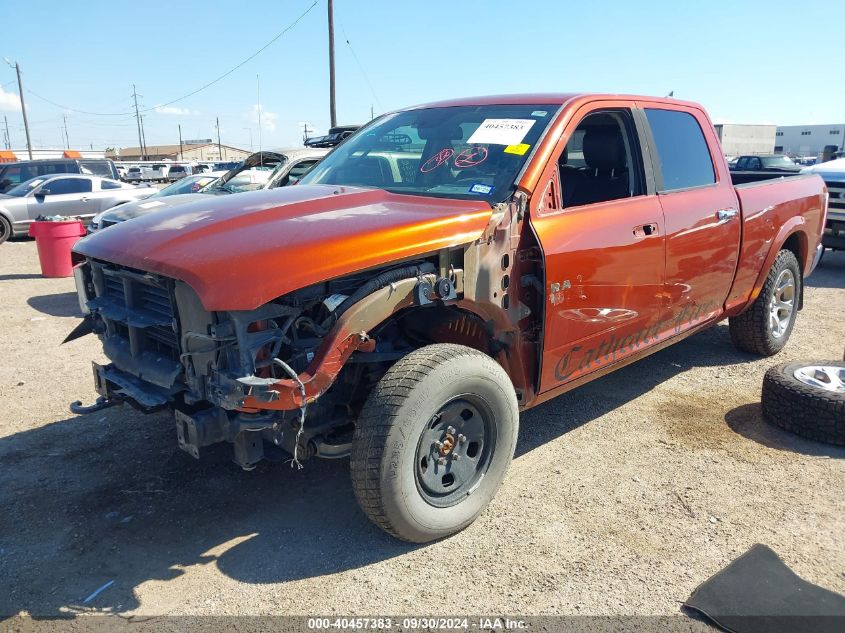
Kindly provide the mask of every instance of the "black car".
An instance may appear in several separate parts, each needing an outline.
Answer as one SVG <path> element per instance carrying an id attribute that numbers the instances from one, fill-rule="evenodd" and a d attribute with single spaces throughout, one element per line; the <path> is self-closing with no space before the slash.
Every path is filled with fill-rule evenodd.
<path id="1" fill-rule="evenodd" d="M 113 161 L 105 159 L 44 159 L 38 160 L 22 161 L 0 165 L 0 193 L 4 193 L 18 184 L 39 176 L 50 176 L 61 173 L 68 173 L 93 175 L 115 180 L 120 180 L 119 175 Z"/>

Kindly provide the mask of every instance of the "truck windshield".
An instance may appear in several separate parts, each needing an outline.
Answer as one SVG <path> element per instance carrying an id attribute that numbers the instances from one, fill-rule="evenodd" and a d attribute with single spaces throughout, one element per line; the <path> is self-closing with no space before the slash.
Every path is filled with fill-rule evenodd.
<path id="1" fill-rule="evenodd" d="M 484 199 L 491 203 L 503 202 L 512 194 L 516 178 L 558 108 L 551 104 L 507 105 L 461 106 L 416 109 L 387 115 L 348 139 L 303 177 L 300 184 L 329 184 L 378 188 L 397 193 L 468 199 Z"/>

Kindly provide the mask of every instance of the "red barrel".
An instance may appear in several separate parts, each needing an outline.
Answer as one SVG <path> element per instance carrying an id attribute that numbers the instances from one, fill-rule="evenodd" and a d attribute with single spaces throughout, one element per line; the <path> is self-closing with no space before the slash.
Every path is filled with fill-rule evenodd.
<path id="1" fill-rule="evenodd" d="M 30 224 L 29 235 L 35 238 L 43 277 L 70 277 L 73 273 L 73 268 L 71 260 L 71 251 L 73 246 L 86 232 L 83 223 L 77 219 L 68 221 L 35 221 Z"/>

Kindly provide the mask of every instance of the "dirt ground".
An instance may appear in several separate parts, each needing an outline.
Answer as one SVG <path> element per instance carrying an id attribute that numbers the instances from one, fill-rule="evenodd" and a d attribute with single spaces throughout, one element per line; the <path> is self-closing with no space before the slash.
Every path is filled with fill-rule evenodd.
<path id="1" fill-rule="evenodd" d="M 177 448 L 173 422 L 168 414 L 144 416 L 126 407 L 80 416 L 68 412 L 72 400 L 94 401 L 90 360 L 104 361 L 97 338 L 90 336 L 59 346 L 80 317 L 72 279 L 41 279 L 34 243 L 20 239 L 0 246 L 0 403 L 0 614 L 53 615 L 86 611 L 128 614 L 550 614 L 675 614 L 695 587 L 758 542 L 769 545 L 803 578 L 842 593 L 845 587 L 845 450 L 785 434 L 761 420 L 759 397 L 762 375 L 771 364 L 791 359 L 842 358 L 845 337 L 845 253 L 829 254 L 808 284 L 805 305 L 788 346 L 777 359 L 757 360 L 732 348 L 725 323 L 522 415 L 517 455 L 499 495 L 476 523 L 454 538 L 418 547 L 393 540 L 371 525 L 354 503 L 346 461 L 309 461 L 301 472 L 282 464 L 266 464 L 244 473 L 219 454 L 199 463 Z M 114 582 L 87 604 L 82 600 L 109 581 Z"/>

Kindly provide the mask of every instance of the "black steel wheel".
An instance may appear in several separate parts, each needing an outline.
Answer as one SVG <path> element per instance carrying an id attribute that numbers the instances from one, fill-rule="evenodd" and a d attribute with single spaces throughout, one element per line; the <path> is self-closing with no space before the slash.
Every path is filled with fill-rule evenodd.
<path id="1" fill-rule="evenodd" d="M 392 535 L 410 542 L 426 542 L 450 535 L 466 527 L 483 511 L 498 490 L 514 452 L 518 428 L 518 406 L 514 389 L 505 371 L 489 356 L 471 348 L 449 344 L 436 344 L 419 349 L 399 360 L 374 387 L 356 424 L 351 457 L 351 471 L 353 487 L 358 502 L 371 521 Z"/>
<path id="2" fill-rule="evenodd" d="M 1 244 L 11 237 L 13 232 L 12 226 L 9 220 L 0 214 L 0 244 Z"/>

